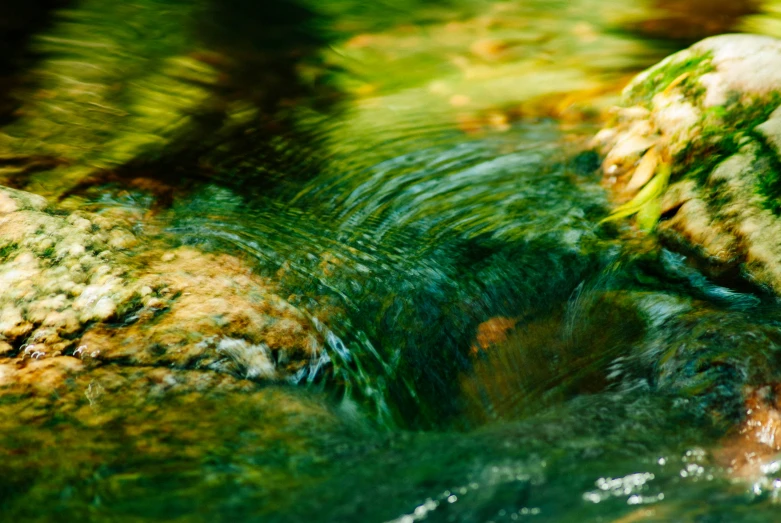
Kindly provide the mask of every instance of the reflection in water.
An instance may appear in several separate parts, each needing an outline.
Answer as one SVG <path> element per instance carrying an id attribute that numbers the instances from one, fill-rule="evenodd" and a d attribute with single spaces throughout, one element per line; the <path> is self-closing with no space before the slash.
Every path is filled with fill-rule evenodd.
<path id="1" fill-rule="evenodd" d="M 736 29 L 740 20 L 748 16 L 757 14 L 764 2 L 757 0 L 704 1 L 700 0 L 656 0 L 653 4 L 655 16 L 639 19 L 632 25 L 634 30 L 648 37 L 679 40 L 692 43 L 708 36 L 732 32 Z"/>
<path id="2" fill-rule="evenodd" d="M 13 91 L 22 108 L 4 130 L 4 182 L 55 194 L 65 207 L 133 216 L 137 227 L 171 242 L 242 254 L 292 304 L 311 319 L 328 346 L 327 358 L 305 368 L 286 384 L 268 385 L 202 370 L 42 360 L 20 367 L 0 362 L 0 408 L 4 425 L 0 464 L 0 509 L 13 520 L 47 518 L 112 520 L 413 521 L 634 521 L 773 520 L 779 490 L 771 460 L 746 460 L 746 449 L 766 453 L 760 435 L 777 432 L 777 401 L 768 385 L 779 382 L 780 312 L 775 302 L 752 289 L 732 289 L 708 280 L 679 255 L 599 224 L 607 203 L 595 173 L 600 159 L 582 149 L 625 79 L 687 41 L 740 26 L 773 27 L 774 3 L 709 3 L 707 16 L 700 1 L 630 3 L 614 1 L 286 2 L 271 12 L 251 2 L 146 1 L 117 7 L 87 0 L 57 14 L 33 46 L 37 85 Z M 153 29 L 166 35 L 154 44 L 139 37 Z M 28 32 L 39 32 L 49 19 L 41 15 Z M 724 451 L 712 452 L 731 429 Z M 93 45 L 114 50 L 95 57 Z M 80 41 L 85 28 L 102 29 Z M 755 412 L 744 421 L 747 399 Z"/>

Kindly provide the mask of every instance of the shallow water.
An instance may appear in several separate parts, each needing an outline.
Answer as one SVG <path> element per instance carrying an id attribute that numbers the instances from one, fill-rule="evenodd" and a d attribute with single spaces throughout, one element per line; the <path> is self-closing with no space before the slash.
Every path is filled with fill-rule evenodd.
<path id="1" fill-rule="evenodd" d="M 314 321 L 327 343 L 327 354 L 287 383 L 270 385 L 190 370 L 152 376 L 134 368 L 98 366 L 91 379 L 71 380 L 62 395 L 3 397 L 0 418 L 6 420 L 0 469 L 0 509 L 9 520 L 492 521 L 773 521 L 781 485 L 774 462 L 747 480 L 728 470 L 724 444 L 745 414 L 744 389 L 779 382 L 781 312 L 775 300 L 754 289 L 710 281 L 678 255 L 612 225 L 599 225 L 610 203 L 599 183 L 599 160 L 585 145 L 630 75 L 703 36 L 745 28 L 772 33 L 779 20 L 774 3 L 709 2 L 706 17 L 701 2 L 536 1 L 520 3 L 479 1 L 290 3 L 275 13 L 238 0 L 206 7 L 208 23 L 196 25 L 198 47 L 210 42 L 248 64 L 228 95 L 239 121 L 243 110 L 254 111 L 257 123 L 234 130 L 212 126 L 203 114 L 170 134 L 166 147 L 122 164 L 119 178 L 66 187 L 62 207 L 144 215 L 138 225 L 181 244 L 242 255 Z M 33 148 L 44 155 L 64 144 L 77 147 L 110 131 L 92 129 L 86 117 L 78 131 Z M 133 147 L 90 149 L 95 162 L 110 165 Z M 29 187 L 49 191 L 58 186 L 46 172 L 32 175 Z M 162 180 L 164 196 L 133 183 L 136 176 Z M 7 66 L 25 70 L 36 58 L 22 56 Z M 185 47 L 188 40 L 174 36 L 165 45 Z"/>

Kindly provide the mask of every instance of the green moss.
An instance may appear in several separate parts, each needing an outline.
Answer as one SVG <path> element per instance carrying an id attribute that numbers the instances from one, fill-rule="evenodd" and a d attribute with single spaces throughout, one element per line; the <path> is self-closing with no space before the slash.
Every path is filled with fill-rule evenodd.
<path id="1" fill-rule="evenodd" d="M 719 106 L 708 109 L 703 116 L 700 123 L 702 129 L 697 138 L 693 140 L 674 158 L 675 178 L 692 178 L 701 186 L 711 183 L 708 179 L 712 171 L 722 162 L 739 151 L 748 138 L 757 143 L 760 149 L 754 168 L 756 175 L 757 193 L 763 197 L 764 207 L 781 217 L 781 163 L 774 152 L 765 142 L 763 137 L 754 129 L 769 118 L 770 114 L 781 104 L 781 93 L 774 93 L 768 96 L 747 101 L 733 100 L 725 106 Z M 709 194 L 711 207 L 715 209 L 721 208 L 728 198 L 718 185 L 712 187 Z"/>
<path id="2" fill-rule="evenodd" d="M 673 61 L 651 72 L 646 80 L 637 85 L 626 94 L 627 102 L 631 105 L 644 105 L 650 108 L 651 102 L 654 96 L 665 89 L 674 81 L 687 73 L 692 73 L 682 80 L 679 85 L 685 94 L 690 97 L 698 97 L 702 95 L 704 90 L 697 80 L 700 76 L 714 70 L 711 64 L 711 54 L 707 53 L 702 55 L 694 56 L 678 61 Z"/>
<path id="3" fill-rule="evenodd" d="M 757 139 L 760 149 L 758 157 L 753 166 L 757 175 L 757 191 L 763 198 L 763 206 L 778 216 L 781 216 L 781 164 L 774 150 L 761 139 Z"/>
<path id="4" fill-rule="evenodd" d="M 760 151 L 756 166 L 757 178 L 757 191 L 763 198 L 765 207 L 781 217 L 781 164 L 775 152 L 766 142 L 763 136 L 754 130 L 759 125 L 767 120 L 772 112 L 781 104 L 781 93 L 773 93 L 769 98 L 760 103 L 756 103 L 752 109 L 745 114 L 743 123 L 751 136 L 755 138 L 760 147 Z"/>
<path id="5" fill-rule="evenodd" d="M 18 249 L 18 244 L 14 243 L 9 243 L 0 247 L 0 259 L 4 260 L 12 253 Z"/>
<path id="6" fill-rule="evenodd" d="M 761 99 L 756 99 L 738 111 L 732 111 L 724 118 L 725 124 L 731 128 L 752 130 L 758 125 L 766 121 L 777 107 L 781 104 L 781 93 L 777 92 Z"/>
<path id="7" fill-rule="evenodd" d="M 715 167 L 725 159 L 738 151 L 743 134 L 739 132 L 728 132 L 724 135 L 714 136 L 703 136 L 695 142 L 690 144 L 676 156 L 675 161 L 677 178 L 687 177 L 696 179 L 699 185 L 704 185 L 708 177 Z"/>
<path id="8" fill-rule="evenodd" d="M 707 178 L 714 168 L 726 158 L 738 152 L 746 136 L 755 137 L 754 128 L 768 119 L 770 115 L 781 103 L 781 94 L 774 93 L 767 97 L 746 102 L 733 101 L 730 105 L 713 107 L 704 114 L 700 123 L 702 130 L 697 138 L 689 143 L 674 159 L 676 177 L 688 177 L 696 179 L 700 185 L 705 184 Z M 768 190 L 774 182 L 770 180 L 767 188 L 762 190 Z M 771 191 L 762 194 L 776 194 Z"/>

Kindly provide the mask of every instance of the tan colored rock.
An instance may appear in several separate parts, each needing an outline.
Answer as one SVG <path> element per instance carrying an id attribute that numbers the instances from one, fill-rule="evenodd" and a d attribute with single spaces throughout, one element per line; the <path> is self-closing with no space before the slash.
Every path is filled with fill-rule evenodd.
<path id="1" fill-rule="evenodd" d="M 690 53 L 712 53 L 711 64 L 721 76 L 721 84 L 716 88 L 735 92 L 747 96 L 764 96 L 778 91 L 781 81 L 781 41 L 773 37 L 743 34 L 734 34 L 708 38 L 692 46 Z"/>
<path id="2" fill-rule="evenodd" d="M 0 216 L 0 246 L 6 254 L 0 261 L 0 339 L 12 349 L 4 348 L 3 354 L 12 354 L 14 346 L 22 347 L 15 361 L 41 360 L 69 354 L 92 362 L 116 362 L 124 365 L 196 367 L 258 380 L 291 378 L 308 365 L 324 357 L 321 337 L 309 319 L 276 294 L 273 286 L 236 257 L 204 253 L 188 247 L 172 249 L 161 240 L 142 241 L 121 222 L 85 213 L 74 213 L 66 217 L 51 215 L 40 210 L 44 203 L 24 193 L 0 190 L 0 194 L 11 198 L 16 210 Z"/>
<path id="3" fill-rule="evenodd" d="M 771 386 L 753 388 L 748 392 L 745 404 L 746 417 L 737 430 L 724 441 L 723 446 L 715 453 L 716 457 L 724 466 L 728 467 L 734 477 L 754 481 L 760 480 L 778 466 L 777 455 L 781 447 L 781 405 L 779 401 L 781 393 L 781 385 L 775 384 Z"/>
<path id="4" fill-rule="evenodd" d="M 136 312 L 139 320 L 125 327 L 95 326 L 80 339 L 86 353 L 99 347 L 101 361 L 120 361 L 142 365 L 158 364 L 182 367 L 217 368 L 256 378 L 281 377 L 298 371 L 310 361 L 322 357 L 322 343 L 311 323 L 298 311 L 272 292 L 268 285 L 252 273 L 236 258 L 225 255 L 208 255 L 191 248 L 180 248 L 159 259 L 150 258 L 139 276 L 139 296 L 145 290 L 146 305 Z M 273 361 L 286 360 L 284 371 L 275 368 Z"/>
<path id="5" fill-rule="evenodd" d="M 19 207 L 16 201 L 6 194 L 1 192 L 0 193 L 0 214 L 8 214 L 19 210 Z"/>
<path id="6" fill-rule="evenodd" d="M 700 111 L 681 94 L 677 93 L 670 95 L 663 93 L 656 95 L 653 100 L 654 110 L 651 117 L 655 128 L 661 131 L 669 156 L 675 156 L 698 134 L 698 126 L 701 116 Z"/>
<path id="7" fill-rule="evenodd" d="M 47 200 L 40 196 L 30 193 L 6 187 L 0 187 L 0 214 L 14 212 L 18 210 L 44 210 L 48 205 Z"/>
<path id="8" fill-rule="evenodd" d="M 738 262 L 738 241 L 736 237 L 723 229 L 713 218 L 706 202 L 700 199 L 690 199 L 681 205 L 673 217 L 669 220 L 662 222 L 659 233 L 670 243 L 680 246 L 688 246 L 695 247 L 697 252 L 709 262 L 724 265 L 732 264 Z"/>

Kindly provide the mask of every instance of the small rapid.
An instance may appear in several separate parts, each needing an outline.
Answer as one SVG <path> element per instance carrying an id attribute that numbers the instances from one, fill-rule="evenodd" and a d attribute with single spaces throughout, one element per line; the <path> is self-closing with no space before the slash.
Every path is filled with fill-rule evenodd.
<path id="1" fill-rule="evenodd" d="M 781 306 L 767 290 L 730 276 L 715 279 L 674 248 L 619 222 L 603 221 L 615 203 L 602 183 L 601 159 L 590 145 L 630 77 L 690 42 L 713 33 L 750 28 L 772 34 L 779 20 L 776 2 L 716 2 L 706 17 L 700 2 L 587 0 L 515 2 L 472 0 L 417 2 L 294 1 L 274 13 L 245 0 L 145 2 L 117 39 L 143 32 L 154 9 L 164 9 L 174 72 L 134 66 L 130 80 L 107 54 L 89 71 L 96 82 L 109 78 L 99 91 L 69 93 L 80 100 L 104 95 L 126 110 L 165 114 L 165 129 L 152 117 L 112 124 L 92 113 L 46 140 L 62 83 L 75 84 L 81 69 L 71 63 L 65 77 L 50 70 L 63 58 L 16 57 L 20 71 L 37 63 L 44 71 L 7 114 L 13 133 L 1 136 L 24 158 L 2 157 L 4 184 L 51 191 L 54 218 L 94 234 L 100 217 L 120 220 L 136 236 L 168 246 L 170 253 L 130 257 L 133 270 L 170 270 L 182 285 L 163 301 L 152 283 L 127 308 L 154 327 L 181 296 L 219 281 L 218 314 L 188 303 L 217 334 L 203 340 L 167 331 L 138 359 L 131 350 L 144 331 L 127 330 L 110 361 L 68 353 L 70 367 L 58 375 L 47 360 L 1 366 L 0 418 L 7 426 L 0 447 L 0 513 L 14 520 L 183 521 L 592 522 L 689 521 L 774 521 L 781 491 L 777 456 L 745 461 L 747 426 L 772 432 L 781 372 Z M 123 12 L 86 0 L 40 23 L 65 36 L 98 20 L 100 42 L 112 42 Z M 231 322 L 307 346 L 304 362 L 262 339 L 242 339 Z M 53 39 L 59 53 L 89 56 L 91 48 L 79 40 Z M 226 275 L 185 265 L 233 263 Z M 83 177 L 63 187 L 47 184 L 64 172 Z M 252 305 L 254 316 L 231 318 L 229 309 Z M 156 56 L 150 43 L 134 40 L 139 56 Z M 110 316 L 106 331 L 134 326 Z M 161 94 L 146 88 L 165 76 Z M 179 33 L 179 18 L 198 22 Z M 236 286 L 248 299 L 231 301 Z M 295 369 L 280 378 L 273 366 Z M 81 149 L 99 160 L 81 162 Z"/>

